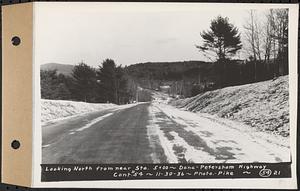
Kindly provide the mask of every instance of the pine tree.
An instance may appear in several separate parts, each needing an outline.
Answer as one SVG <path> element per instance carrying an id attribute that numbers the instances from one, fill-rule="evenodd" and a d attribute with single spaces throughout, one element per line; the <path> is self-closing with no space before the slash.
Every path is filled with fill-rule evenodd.
<path id="1" fill-rule="evenodd" d="M 230 23 L 227 17 L 224 18 L 219 15 L 217 18 L 211 21 L 210 30 L 204 31 L 200 34 L 203 40 L 203 44 L 199 46 L 196 46 L 199 50 L 203 52 L 205 56 L 212 60 L 213 59 L 217 61 L 217 72 L 219 75 L 219 81 L 218 83 L 221 88 L 227 84 L 226 75 L 227 71 L 226 66 L 226 62 L 232 58 L 237 52 L 239 50 L 243 47 L 240 38 L 240 34 L 237 28 Z"/>
<path id="2" fill-rule="evenodd" d="M 97 72 L 97 76 L 98 82 L 99 82 L 97 91 L 98 95 L 98 100 L 100 100 L 102 102 L 116 103 L 116 65 L 114 61 L 110 59 L 105 59 L 99 67 L 98 71 Z"/>
<path id="3" fill-rule="evenodd" d="M 111 59 L 107 59 L 102 62 L 102 63 L 97 72 L 97 78 L 99 83 L 97 93 L 98 91 L 98 100 L 102 102 L 108 102 L 118 104 L 122 104 L 128 102 L 129 102 L 128 83 L 128 78 L 126 77 L 126 73 L 124 69 L 120 66 L 116 66 L 115 61 Z"/>
<path id="4" fill-rule="evenodd" d="M 84 63 L 79 63 L 81 64 L 76 65 L 73 70 L 72 73 L 73 80 L 72 87 L 72 92 L 76 99 L 80 101 L 91 102 L 95 102 L 96 100 L 96 94 L 97 82 L 96 73 L 95 69 L 91 67 Z"/>
<path id="5" fill-rule="evenodd" d="M 236 54 L 236 52 L 242 48 L 241 40 L 240 39 L 240 35 L 237 28 L 230 23 L 229 24 L 229 20 L 226 16 L 225 18 L 218 16 L 217 18 L 211 21 L 210 30 L 204 31 L 200 34 L 203 39 L 204 43 L 200 46 L 196 46 L 199 50 L 210 55 L 212 55 L 209 53 L 214 53 L 216 56 L 217 60 L 224 60 L 229 59 Z"/>
<path id="6" fill-rule="evenodd" d="M 41 70 L 40 74 L 41 78 L 41 98 L 45 99 L 64 100 L 70 100 L 72 96 L 71 95 L 67 82 L 69 78 L 66 76 L 62 74 L 57 74 L 57 71 L 55 70 Z"/>
<path id="7" fill-rule="evenodd" d="M 41 98 L 46 99 L 54 99 L 53 95 L 55 94 L 55 84 L 57 80 L 57 77 L 56 70 L 41 70 L 40 74 L 41 82 Z"/>

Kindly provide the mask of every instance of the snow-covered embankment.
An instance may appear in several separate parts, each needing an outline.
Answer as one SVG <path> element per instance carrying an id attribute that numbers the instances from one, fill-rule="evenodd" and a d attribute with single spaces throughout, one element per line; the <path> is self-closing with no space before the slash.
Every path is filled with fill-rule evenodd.
<path id="1" fill-rule="evenodd" d="M 253 127 L 261 131 L 267 131 L 285 136 L 289 136 L 289 107 L 288 100 L 289 96 L 288 87 L 288 76 L 283 76 L 273 80 L 244 85 L 229 87 L 212 91 L 205 92 L 194 97 L 172 101 L 170 105 L 190 111 L 195 112 L 206 113 L 219 116 L 217 117 L 227 118 L 238 121 Z"/>
<path id="2" fill-rule="evenodd" d="M 97 111 L 105 109 L 112 108 L 116 106 L 115 104 L 106 104 L 100 103 L 102 104 L 95 103 L 77 102 L 73 101 L 57 100 L 50 100 L 42 99 L 41 102 L 41 120 L 42 122 L 46 122 L 51 120 L 55 120 L 75 115 L 82 114 L 90 112 Z"/>

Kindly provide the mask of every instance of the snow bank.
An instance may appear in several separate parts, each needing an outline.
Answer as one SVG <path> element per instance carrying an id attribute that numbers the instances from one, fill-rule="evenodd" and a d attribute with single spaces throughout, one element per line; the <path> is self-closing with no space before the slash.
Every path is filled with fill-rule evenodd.
<path id="1" fill-rule="evenodd" d="M 263 131 L 268 131 L 285 136 L 289 136 L 289 125 L 288 84 L 288 76 L 283 76 L 273 80 L 238 86 L 229 87 L 212 91 L 209 91 L 191 98 L 176 100 L 171 101 L 171 105 L 191 111 L 196 112 L 207 113 L 219 116 L 219 117 L 232 119 L 246 124 Z"/>
<path id="2" fill-rule="evenodd" d="M 70 101 L 60 100 L 50 100 L 42 99 L 41 102 L 41 121 L 44 122 L 57 119 L 85 113 L 90 112 L 97 111 L 109 108 L 115 107 L 117 105 L 113 104 L 100 104 L 81 102 Z"/>

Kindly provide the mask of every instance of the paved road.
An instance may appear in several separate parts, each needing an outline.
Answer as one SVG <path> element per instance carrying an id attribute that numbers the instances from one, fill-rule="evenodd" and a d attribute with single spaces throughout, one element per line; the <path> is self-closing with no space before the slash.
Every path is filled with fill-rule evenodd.
<path id="1" fill-rule="evenodd" d="M 147 135 L 148 111 L 149 103 L 143 103 L 132 107 L 118 110 L 107 109 L 103 111 L 90 113 L 83 116 L 79 116 L 49 124 L 43 127 L 43 150 L 43 163 L 47 164 L 56 163 L 152 163 L 151 155 L 154 153 L 159 153 L 156 155 L 162 155 L 161 159 L 162 163 L 164 159 L 162 148 L 151 148 Z"/>
<path id="2" fill-rule="evenodd" d="M 42 127 L 43 140 L 42 143 L 42 162 L 45 164 L 63 164 L 96 163 L 100 164 L 111 163 L 199 163 L 250 162 L 286 162 L 290 160 L 290 153 L 288 140 L 283 140 L 279 137 L 261 132 L 256 132 L 251 128 L 235 122 L 217 118 L 209 115 L 201 115 L 177 109 L 159 102 L 152 102 L 121 106 L 70 118 L 46 124 Z"/>

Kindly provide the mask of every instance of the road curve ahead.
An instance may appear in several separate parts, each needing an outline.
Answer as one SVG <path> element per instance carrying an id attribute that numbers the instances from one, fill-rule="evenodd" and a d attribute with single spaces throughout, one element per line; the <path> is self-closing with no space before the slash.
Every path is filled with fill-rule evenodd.
<path id="1" fill-rule="evenodd" d="M 118 107 L 76 116 L 53 122 L 49 122 L 42 127 L 43 140 L 42 147 L 42 164 L 90 164 L 94 163 L 101 164 L 126 163 L 218 163 L 285 162 L 289 162 L 290 158 L 289 139 L 263 132 L 257 131 L 252 128 L 234 121 L 220 118 L 206 114 L 198 114 L 178 109 L 164 103 L 152 101 L 154 102 L 141 103 L 119 106 Z"/>

